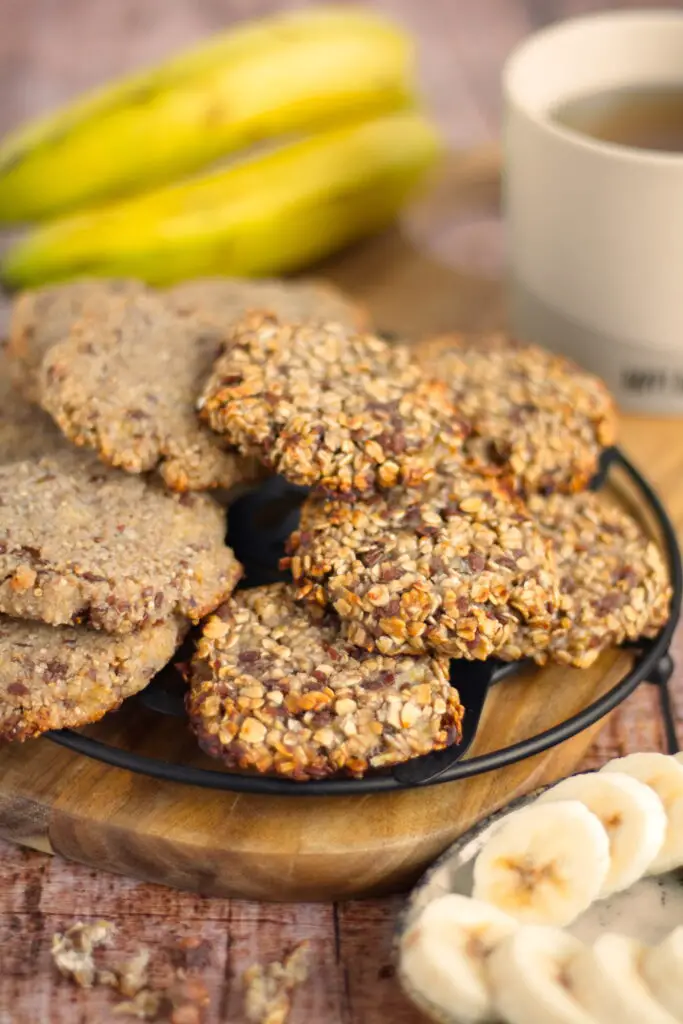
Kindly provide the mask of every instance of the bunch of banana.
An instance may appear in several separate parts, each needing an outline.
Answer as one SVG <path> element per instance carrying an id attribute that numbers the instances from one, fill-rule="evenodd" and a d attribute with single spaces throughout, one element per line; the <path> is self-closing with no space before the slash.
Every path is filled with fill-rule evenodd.
<path id="1" fill-rule="evenodd" d="M 403 32 L 370 11 L 353 6 L 323 7 L 292 12 L 242 25 L 157 68 L 91 94 L 62 111 L 18 131 L 0 143 L 0 222 L 48 221 L 10 252 L 2 273 L 7 282 L 21 286 L 87 273 L 135 273 L 157 284 L 205 273 L 270 274 L 298 268 L 391 221 L 439 151 L 433 127 L 414 110 L 415 87 L 412 46 Z"/>

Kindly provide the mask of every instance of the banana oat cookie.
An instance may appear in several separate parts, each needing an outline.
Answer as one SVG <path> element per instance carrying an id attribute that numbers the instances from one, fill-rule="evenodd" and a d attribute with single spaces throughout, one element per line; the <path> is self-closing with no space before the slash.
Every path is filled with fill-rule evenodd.
<path id="1" fill-rule="evenodd" d="M 582 668 L 589 667 L 606 648 L 623 642 L 656 635 L 668 619 L 671 594 L 668 572 L 658 548 L 637 522 L 623 510 L 592 491 L 577 495 L 533 496 L 529 501 L 530 512 L 554 551 L 560 583 L 558 607 L 553 617 L 549 636 L 522 624 L 498 656 L 508 661 L 529 655 L 542 664 L 550 660 Z"/>
<path id="2" fill-rule="evenodd" d="M 404 346 L 391 346 L 370 335 L 360 335 L 333 323 L 312 322 L 289 325 L 268 314 L 253 314 L 234 327 L 199 403 L 203 418 L 243 454 L 255 456 L 291 482 L 349 498 L 364 497 L 382 488 L 420 485 L 431 476 L 442 459 L 455 459 L 461 448 L 463 432 L 443 384 L 426 379 Z"/>
<path id="3" fill-rule="evenodd" d="M 44 458 L 0 467 L 0 611 L 13 617 L 40 620 L 55 625 L 84 623 L 107 632 L 127 633 L 176 614 L 196 622 L 231 594 L 242 571 L 230 548 L 225 545 L 225 512 L 205 495 L 176 496 L 149 479 L 129 477 L 71 449 Z"/>
<path id="4" fill-rule="evenodd" d="M 302 511 L 300 530 L 289 539 L 289 558 L 282 564 L 291 568 L 299 598 L 319 607 L 332 606 L 344 621 L 344 635 L 351 644 L 386 655 L 415 654 L 431 651 L 457 658 L 484 659 L 494 655 L 507 642 L 521 619 L 539 629 L 548 627 L 556 599 L 556 575 L 547 544 L 521 505 L 495 481 L 462 475 L 456 481 L 434 480 L 423 493 L 397 492 L 354 505 L 309 498 Z"/>
<path id="5" fill-rule="evenodd" d="M 473 429 L 464 446 L 469 465 L 474 471 L 494 475 L 513 475 L 526 493 L 582 490 L 597 471 L 601 450 L 615 441 L 616 417 L 613 401 L 603 382 L 564 358 L 534 346 L 520 344 L 501 334 L 469 337 L 453 333 L 416 347 L 416 357 L 426 371 L 436 372 L 449 385 L 454 403 Z"/>
<path id="6" fill-rule="evenodd" d="M 83 627 L 54 627 L 39 623 L 25 622 L 0 616 L 0 740 L 25 740 L 49 730 L 80 726 L 100 719 L 108 712 L 116 709 L 125 698 L 143 689 L 155 674 L 171 660 L 186 630 L 186 625 L 181 619 L 173 618 L 125 637 L 115 637 L 91 631 Z"/>
<path id="7" fill-rule="evenodd" d="M 187 702 L 192 727 L 203 750 L 234 768 L 282 775 L 297 780 L 326 777 L 337 772 L 359 777 L 369 770 L 384 767 L 460 742 L 463 711 L 457 692 L 449 685 L 449 663 L 445 658 L 419 657 L 391 658 L 354 651 L 339 638 L 339 622 L 330 614 L 314 622 L 295 601 L 291 586 L 277 584 L 242 592 L 224 605 L 206 624 L 191 668 L 191 687 Z"/>
<path id="8" fill-rule="evenodd" d="M 199 421 L 195 408 L 196 398 L 221 347 L 224 330 L 205 319 L 172 311 L 160 296 L 148 292 L 126 297 L 100 297 L 94 306 L 85 305 L 82 318 L 73 324 L 68 338 L 52 346 L 43 359 L 39 375 L 40 399 L 43 408 L 50 413 L 66 436 L 77 445 L 95 449 L 104 462 L 138 474 L 157 469 L 166 484 L 177 491 L 229 488 L 259 478 L 263 472 L 255 460 L 242 458 Z"/>
<path id="9" fill-rule="evenodd" d="M 4 350 L 0 346 L 0 464 L 24 460 L 63 449 L 67 446 L 61 434 L 49 416 L 41 409 L 32 405 L 14 388 L 10 377 L 8 363 Z"/>

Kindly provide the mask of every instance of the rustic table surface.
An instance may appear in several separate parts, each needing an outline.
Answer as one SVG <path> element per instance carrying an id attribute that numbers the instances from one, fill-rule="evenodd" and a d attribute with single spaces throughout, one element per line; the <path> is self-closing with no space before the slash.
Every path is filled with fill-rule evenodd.
<path id="1" fill-rule="evenodd" d="M 406 1024 L 420 1019 L 398 990 L 391 965 L 392 928 L 401 899 L 334 905 L 271 905 L 202 898 L 97 872 L 0 843 L 0 1024 L 106 1022 L 122 1019 L 112 1015 L 113 998 L 108 990 L 83 991 L 57 976 L 50 961 L 51 935 L 81 917 L 101 916 L 118 924 L 117 952 L 147 944 L 155 950 L 155 969 L 162 972 L 178 940 L 192 935 L 208 942 L 208 961 L 201 973 L 211 1000 L 205 1022 L 242 1022 L 240 975 L 252 962 L 279 959 L 299 940 L 310 940 L 312 974 L 295 996 L 292 1024 L 373 1024 L 384 1021 Z M 56 0 L 0 0 L 0 132 L 100 81 L 160 57 L 234 20 L 297 4 L 272 0 Z M 543 23 L 608 5 L 586 0 L 376 0 L 374 5 L 404 22 L 414 32 L 421 50 L 425 94 L 453 147 L 477 145 L 497 137 L 500 113 L 499 74 L 506 53 L 526 34 Z M 663 729 L 653 688 L 642 688 L 607 722 L 584 767 L 596 766 L 608 758 L 635 749 L 663 749 Z M 494 276 L 500 271 L 500 230 L 494 220 L 453 224 L 430 241 L 440 257 Z M 678 721 L 683 713 L 683 645 L 679 636 L 674 695 Z M 613 7 L 648 6 L 643 0 L 633 4 L 613 3 Z"/>

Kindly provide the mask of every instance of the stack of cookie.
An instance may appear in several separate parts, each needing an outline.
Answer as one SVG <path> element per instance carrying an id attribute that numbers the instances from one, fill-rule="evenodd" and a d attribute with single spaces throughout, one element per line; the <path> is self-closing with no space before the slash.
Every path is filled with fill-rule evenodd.
<path id="1" fill-rule="evenodd" d="M 53 727 L 93 721 L 141 686 L 168 661 L 190 625 L 203 621 L 191 672 L 187 709 L 200 745 L 235 770 L 255 770 L 303 780 L 341 772 L 357 776 L 454 744 L 460 738 L 463 707 L 451 682 L 451 659 L 528 658 L 587 667 L 608 646 L 656 632 L 668 616 L 669 582 L 660 553 L 632 518 L 585 489 L 614 433 L 614 407 L 602 383 L 556 356 L 500 338 L 439 337 L 413 352 L 365 333 L 362 312 L 332 290 L 311 283 L 194 281 L 160 293 L 130 281 L 75 284 L 24 295 L 15 307 L 7 353 L 14 388 L 0 414 L 0 476 L 5 476 L 0 512 L 0 641 L 5 648 L 0 690 L 0 735 L 22 738 Z M 286 562 L 293 580 L 233 595 L 240 569 L 224 540 L 224 508 L 204 492 L 232 493 L 273 473 L 310 490 Z"/>

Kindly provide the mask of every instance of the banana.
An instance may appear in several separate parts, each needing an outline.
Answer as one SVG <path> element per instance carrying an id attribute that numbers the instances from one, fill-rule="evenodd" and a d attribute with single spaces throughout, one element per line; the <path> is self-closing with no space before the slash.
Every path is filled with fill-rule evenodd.
<path id="1" fill-rule="evenodd" d="M 650 787 L 630 776 L 614 772 L 610 773 L 587 773 L 568 778 L 553 787 L 540 797 L 538 803 L 544 803 L 565 800 L 578 800 L 597 816 L 608 834 L 610 846 L 610 866 L 599 896 L 604 897 L 627 888 L 644 875 L 661 848 L 666 834 L 667 817 L 660 799 Z"/>
<path id="2" fill-rule="evenodd" d="M 220 172 L 39 227 L 7 252 L 1 277 L 12 286 L 34 286 L 78 276 L 133 276 L 159 286 L 183 279 L 216 274 L 252 277 L 270 276 L 297 270 L 390 223 L 438 156 L 440 145 L 434 127 L 417 113 L 403 112 L 340 128 L 239 163 Z"/>
<path id="3" fill-rule="evenodd" d="M 522 922 L 563 926 L 569 924 L 597 898 L 603 887 L 610 864 L 608 836 L 599 819 L 579 801 L 538 803 L 505 817 L 475 859 L 473 897 L 490 903 Z"/>
<path id="4" fill-rule="evenodd" d="M 641 970 L 645 981 L 656 999 L 675 1019 L 679 1024 L 683 1024 L 683 927 L 677 927 L 657 946 L 645 949 L 641 957 Z"/>
<path id="5" fill-rule="evenodd" d="M 667 829 L 665 839 L 659 852 L 650 865 L 647 874 L 659 874 L 683 865 L 683 766 L 673 757 L 659 753 L 636 753 L 607 762 L 600 772 L 619 772 L 627 774 L 650 786 L 662 801 L 667 817 Z"/>
<path id="6" fill-rule="evenodd" d="M 485 961 L 492 949 L 518 927 L 514 920 L 490 905 L 456 894 L 449 894 L 432 901 L 404 936 L 401 945 L 399 961 L 399 977 L 407 993 L 427 1014 L 463 1024 L 484 1024 L 496 1020 L 484 970 Z"/>
<path id="7" fill-rule="evenodd" d="M 0 146 L 0 221 L 13 222 L 40 219 L 115 197 L 136 193 L 205 167 L 218 158 L 264 140 L 319 131 L 337 123 L 371 117 L 409 105 L 413 91 L 414 57 L 409 37 L 388 21 L 360 7 L 341 5 L 291 12 L 241 25 L 160 66 L 104 88 L 8 136 Z"/>
<path id="8" fill-rule="evenodd" d="M 523 927 L 496 947 L 487 961 L 486 970 L 496 1009 L 501 1017 L 510 1024 L 596 1024 L 595 1020 L 576 1001 L 564 982 L 568 965 L 581 951 L 582 943 L 570 934 L 554 928 L 529 925 Z"/>
<path id="9" fill-rule="evenodd" d="M 676 1019 L 659 1004 L 645 982 L 638 968 L 644 949 L 636 940 L 622 935 L 608 933 L 599 937 L 591 948 L 584 948 L 568 963 L 566 972 L 569 986 L 574 996 L 598 1024 L 677 1024 Z"/>

